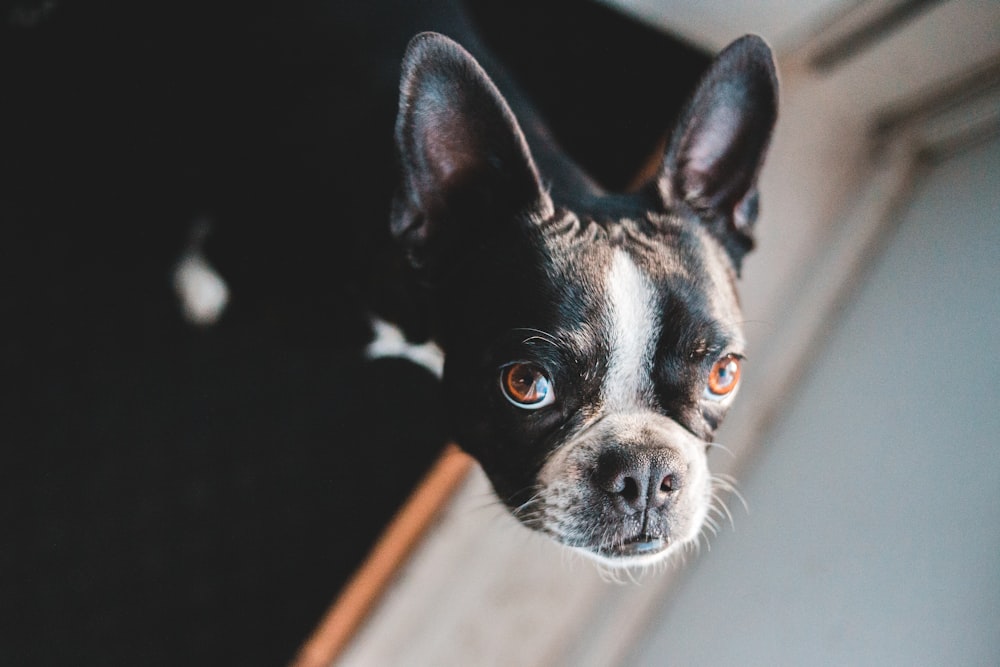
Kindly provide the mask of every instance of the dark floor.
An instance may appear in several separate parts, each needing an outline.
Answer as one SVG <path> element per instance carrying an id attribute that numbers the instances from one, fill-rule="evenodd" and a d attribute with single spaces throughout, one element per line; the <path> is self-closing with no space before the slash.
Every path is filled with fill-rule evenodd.
<path id="1" fill-rule="evenodd" d="M 368 230 L 384 228 L 393 180 L 391 136 L 399 58 L 407 36 L 429 24 L 405 25 L 420 3 L 283 2 L 241 7 L 236 14 L 217 2 L 58 2 L 24 0 L 0 5 L 0 577 L 0 665 L 283 664 L 295 652 L 398 506 L 436 457 L 447 435 L 437 408 L 435 381 L 426 371 L 403 362 L 361 360 L 368 333 L 361 278 L 373 273 Z M 476 2 L 491 43 L 537 97 L 564 143 L 607 184 L 625 184 L 670 123 L 679 95 L 704 65 L 704 57 L 589 3 Z M 207 254 L 232 288 L 232 303 L 217 326 L 201 330 L 182 321 L 170 275 L 197 219 L 213 223 Z M 387 55 L 383 60 L 356 59 L 374 48 Z M 625 91 L 629 116 L 620 114 Z"/>

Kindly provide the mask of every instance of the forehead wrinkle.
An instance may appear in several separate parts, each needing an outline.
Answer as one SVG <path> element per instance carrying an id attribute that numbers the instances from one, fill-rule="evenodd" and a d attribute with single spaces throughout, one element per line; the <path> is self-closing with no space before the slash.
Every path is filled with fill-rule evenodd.
<path id="1" fill-rule="evenodd" d="M 675 306 L 687 305 L 684 309 L 692 323 L 702 323 L 696 330 L 687 330 L 688 338 L 702 338 L 711 347 L 720 346 L 739 353 L 745 345 L 741 324 L 742 317 L 736 289 L 736 274 L 726 253 L 704 228 L 694 226 L 675 230 L 678 237 L 675 243 L 662 246 L 660 257 L 641 256 L 654 279 L 663 289 L 665 309 L 669 311 Z"/>
<path id="2" fill-rule="evenodd" d="M 742 316 L 735 283 L 736 277 L 732 265 L 721 248 L 706 239 L 706 234 L 702 234 L 701 239 L 703 269 L 708 285 L 706 292 L 709 296 L 707 306 L 710 314 L 718 324 L 724 335 L 730 339 L 729 345 L 740 350 L 744 347 L 745 343 L 741 325 Z"/>

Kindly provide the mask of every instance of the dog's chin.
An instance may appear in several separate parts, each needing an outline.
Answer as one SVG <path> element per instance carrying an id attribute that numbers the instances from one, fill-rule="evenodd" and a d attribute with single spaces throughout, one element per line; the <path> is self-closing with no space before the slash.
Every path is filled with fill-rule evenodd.
<path id="1" fill-rule="evenodd" d="M 575 546 L 570 548 L 606 568 L 617 569 L 643 568 L 663 562 L 679 549 L 680 544 L 663 538 L 640 537 L 611 547 L 604 546 L 594 547 Z"/>
<path id="2" fill-rule="evenodd" d="M 703 527 L 707 514 L 707 506 L 699 510 L 693 521 L 675 527 L 669 535 L 652 535 L 642 534 L 609 543 L 586 544 L 550 533 L 557 541 L 562 543 L 575 552 L 607 569 L 642 569 L 666 562 L 673 556 L 683 551 L 685 547 L 695 542 Z"/>

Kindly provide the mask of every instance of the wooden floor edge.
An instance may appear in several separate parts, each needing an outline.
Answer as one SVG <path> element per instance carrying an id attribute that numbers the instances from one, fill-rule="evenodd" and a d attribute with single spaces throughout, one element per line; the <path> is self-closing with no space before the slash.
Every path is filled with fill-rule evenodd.
<path id="1" fill-rule="evenodd" d="M 414 548 L 433 520 L 464 478 L 473 460 L 453 445 L 448 445 L 439 458 L 386 528 L 364 562 L 344 588 L 311 636 L 301 648 L 290 667 L 328 667 L 336 660 L 383 593 L 394 575 Z"/>

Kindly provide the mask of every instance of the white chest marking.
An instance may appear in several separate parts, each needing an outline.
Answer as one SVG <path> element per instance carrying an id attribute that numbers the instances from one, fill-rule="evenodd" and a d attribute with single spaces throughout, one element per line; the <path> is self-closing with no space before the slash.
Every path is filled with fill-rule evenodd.
<path id="1" fill-rule="evenodd" d="M 656 294 L 651 282 L 640 270 L 625 251 L 616 248 L 606 282 L 608 299 L 607 324 L 611 346 L 609 365 L 602 389 L 602 393 L 605 404 L 610 410 L 620 410 L 635 406 L 640 397 L 651 390 L 650 371 L 658 338 Z"/>

